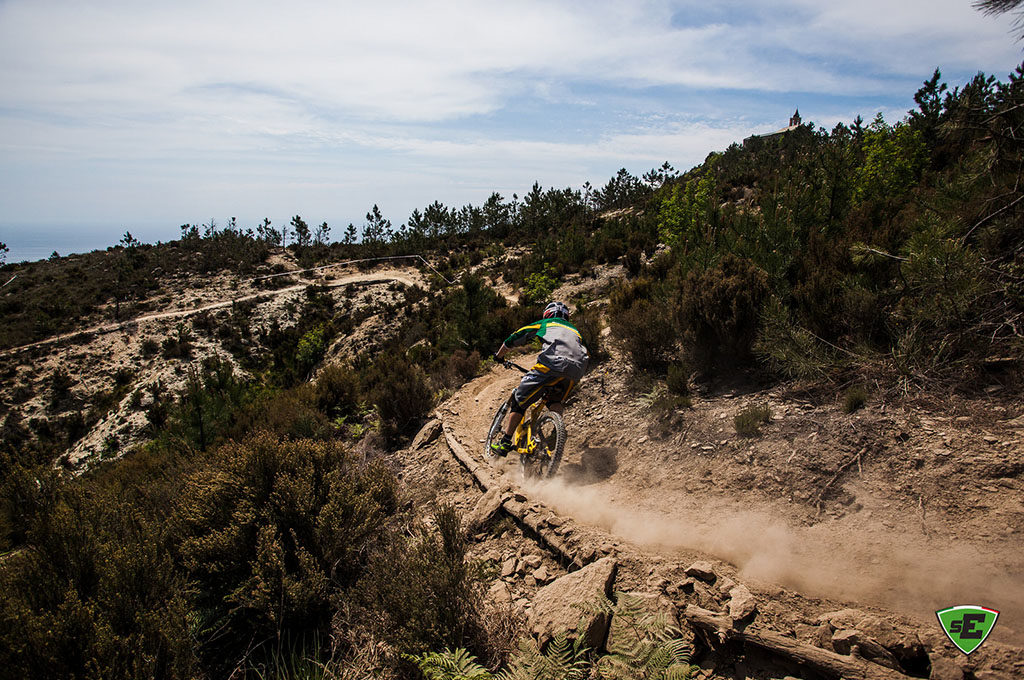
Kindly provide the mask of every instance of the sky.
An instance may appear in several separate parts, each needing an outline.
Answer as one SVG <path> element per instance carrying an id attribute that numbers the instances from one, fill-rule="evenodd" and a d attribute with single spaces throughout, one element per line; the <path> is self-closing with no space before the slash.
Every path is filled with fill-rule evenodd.
<path id="1" fill-rule="evenodd" d="M 622 166 L 637 176 L 667 161 L 682 171 L 743 138 L 783 127 L 797 106 L 805 121 L 826 127 L 882 112 L 892 123 L 914 106 L 912 95 L 938 66 L 949 84 L 961 84 L 980 70 L 1004 79 L 1024 58 L 1013 32 L 1013 16 L 983 16 L 966 0 L 861 0 L 855 3 L 812 0 L 572 2 L 564 1 L 306 1 L 0 0 L 0 240 L 10 246 L 10 262 L 106 247 L 127 231 L 147 242 L 178 238 L 180 224 L 224 223 L 233 215 L 244 228 L 268 218 L 279 226 L 298 213 L 309 223 L 329 222 L 337 237 L 350 221 L 359 226 L 374 203 L 397 225 L 435 199 L 452 206 L 481 203 L 493 192 L 523 195 L 535 181 L 546 187 L 601 186 Z"/>

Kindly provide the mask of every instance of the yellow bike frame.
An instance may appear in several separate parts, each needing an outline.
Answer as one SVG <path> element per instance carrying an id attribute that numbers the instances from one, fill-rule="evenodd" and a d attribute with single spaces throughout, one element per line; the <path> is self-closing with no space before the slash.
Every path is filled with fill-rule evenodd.
<path id="1" fill-rule="evenodd" d="M 537 421 L 547 406 L 543 399 L 532 404 L 513 434 L 513 444 L 520 455 L 533 455 L 537 447 L 537 443 L 533 438 L 532 433 Z M 526 444 L 525 448 L 520 446 L 520 442 L 524 441 L 524 437 Z"/>

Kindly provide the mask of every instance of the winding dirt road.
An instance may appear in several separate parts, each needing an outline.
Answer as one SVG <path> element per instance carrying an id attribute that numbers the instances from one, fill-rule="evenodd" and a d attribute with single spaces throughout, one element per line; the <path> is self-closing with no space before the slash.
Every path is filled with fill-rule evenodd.
<path id="1" fill-rule="evenodd" d="M 31 349 L 57 343 L 86 335 L 96 335 L 120 331 L 128 327 L 161 320 L 187 317 L 208 311 L 226 308 L 236 304 L 252 300 L 269 298 L 302 290 L 312 285 L 334 288 L 357 283 L 370 284 L 396 281 L 410 287 L 423 284 L 422 278 L 416 269 L 401 269 L 362 274 L 356 274 L 329 281 L 314 281 L 306 280 L 294 285 L 271 291 L 262 291 L 188 309 L 154 313 L 144 315 L 120 322 L 103 324 L 58 335 L 39 341 L 0 351 L 0 357 L 10 356 Z"/>

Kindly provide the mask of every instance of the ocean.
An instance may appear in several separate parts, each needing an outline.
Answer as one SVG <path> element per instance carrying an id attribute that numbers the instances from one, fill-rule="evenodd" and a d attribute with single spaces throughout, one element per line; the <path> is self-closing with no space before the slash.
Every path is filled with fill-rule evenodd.
<path id="1" fill-rule="evenodd" d="M 62 256 L 71 254 L 103 250 L 120 242 L 126 231 L 130 231 L 134 237 L 144 242 L 168 241 L 180 237 L 179 227 L 146 227 L 136 228 L 106 225 L 24 225 L 0 224 L 0 242 L 7 244 L 6 263 L 13 263 L 46 259 L 55 251 Z"/>

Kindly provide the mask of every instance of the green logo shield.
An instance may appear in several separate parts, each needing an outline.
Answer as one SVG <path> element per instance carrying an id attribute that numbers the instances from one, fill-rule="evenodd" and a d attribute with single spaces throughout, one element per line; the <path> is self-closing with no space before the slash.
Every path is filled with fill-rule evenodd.
<path id="1" fill-rule="evenodd" d="M 965 654 L 969 655 L 979 647 L 986 640 L 993 628 L 999 615 L 999 611 L 975 605 L 959 605 L 936 611 L 936 614 L 942 628 L 953 644 Z"/>

